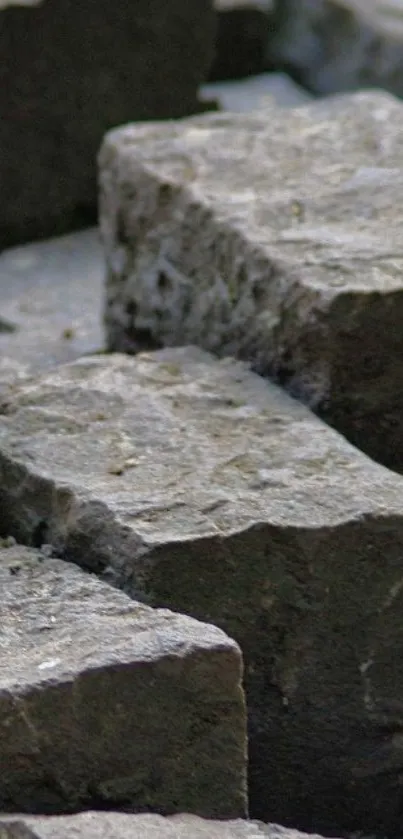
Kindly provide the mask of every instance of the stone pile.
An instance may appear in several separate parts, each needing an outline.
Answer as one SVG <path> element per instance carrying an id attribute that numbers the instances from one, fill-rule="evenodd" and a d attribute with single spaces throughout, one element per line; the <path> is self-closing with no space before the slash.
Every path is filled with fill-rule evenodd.
<path id="1" fill-rule="evenodd" d="M 398 201 L 402 179 L 401 103 L 381 93 L 348 97 L 286 113 L 272 107 L 249 116 L 212 115 L 174 123 L 126 127 L 108 134 L 100 156 L 101 226 L 107 266 L 105 316 L 110 353 L 92 352 L 98 341 L 92 318 L 80 320 L 78 298 L 67 314 L 77 327 L 69 360 L 58 350 L 68 323 L 45 329 L 53 365 L 40 350 L 39 306 L 25 350 L 23 330 L 0 334 L 5 356 L 0 373 L 0 642 L 0 837 L 83 836 L 238 839 L 298 839 L 293 827 L 335 835 L 358 829 L 392 835 L 401 833 L 402 702 L 403 478 L 367 456 L 309 410 L 310 406 L 383 462 L 400 467 L 400 227 Z M 15 277 L 31 253 L 24 250 L 3 256 Z M 10 302 L 4 312 L 4 331 L 18 320 L 17 307 Z M 268 374 L 301 398 L 298 402 L 268 378 Z M 46 282 L 37 299 L 46 304 Z M 95 282 L 89 259 L 88 283 Z"/>
<path id="2" fill-rule="evenodd" d="M 382 721 L 377 717 L 378 705 L 397 697 L 403 641 L 400 624 L 403 536 L 402 479 L 365 457 L 302 406 L 234 360 L 217 360 L 197 348 L 180 348 L 137 355 L 90 356 L 10 387 L 3 397 L 0 420 L 0 504 L 4 529 L 26 545 L 51 545 L 54 555 L 74 563 L 148 606 L 168 608 L 220 627 L 240 644 L 245 660 L 245 683 L 249 712 L 250 763 L 249 784 L 251 813 L 258 818 L 330 830 L 331 825 L 377 824 L 394 817 L 392 780 L 380 786 L 377 773 L 398 758 L 393 738 L 384 743 L 384 754 L 376 755 Z M 134 782 L 130 760 L 122 767 L 119 783 L 102 784 L 105 789 L 127 788 Z M 240 748 L 242 721 L 233 696 L 239 721 L 235 744 L 217 738 L 218 753 Z M 36 663 L 63 658 L 64 652 L 53 651 L 51 634 L 47 651 Z M 22 768 L 18 777 L 20 796 L 29 794 L 23 783 Z M 376 784 L 377 796 L 367 803 L 370 784 Z M 94 643 L 102 643 L 94 620 Z M 45 610 L 50 621 L 52 596 Z M 218 696 L 224 716 L 229 710 Z M 135 783 L 132 805 L 140 791 Z M 200 747 L 201 730 L 193 733 Z M 375 752 L 368 770 L 367 756 Z"/>

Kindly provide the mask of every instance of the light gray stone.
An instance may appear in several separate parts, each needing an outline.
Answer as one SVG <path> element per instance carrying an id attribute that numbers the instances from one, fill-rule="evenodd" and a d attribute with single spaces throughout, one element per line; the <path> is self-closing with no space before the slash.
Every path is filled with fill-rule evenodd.
<path id="1" fill-rule="evenodd" d="M 155 809 L 166 814 L 183 810 L 219 818 L 246 815 L 246 739 L 241 655 L 238 646 L 218 629 L 166 610 L 154 610 L 131 599 L 72 565 L 9 542 L 10 548 L 0 547 L 0 810 L 60 813 L 86 807 Z"/>
<path id="2" fill-rule="evenodd" d="M 233 820 L 229 821 L 204 820 L 194 815 L 182 814 L 166 818 L 153 814 L 143 814 L 129 815 L 116 812 L 105 813 L 88 811 L 74 816 L 58 817 L 22 817 L 17 821 L 4 816 L 0 818 L 0 839 L 113 839 L 169 839 L 308 839 L 306 834 L 271 824 L 267 825 L 254 821 Z M 312 835 L 309 839 L 321 839 Z"/>
<path id="3" fill-rule="evenodd" d="M 403 5 L 401 0 L 278 0 L 275 5 L 275 13 L 272 18 L 267 59 L 270 66 L 285 66 L 300 82 L 316 93 L 327 94 L 365 88 L 383 88 L 399 96 L 403 96 Z"/>
<path id="4" fill-rule="evenodd" d="M 70 361 L 86 353 L 97 351 L 103 347 L 104 341 L 102 327 L 102 291 L 104 272 L 102 253 L 98 231 L 93 229 L 45 241 L 26 245 L 4 251 L 0 256 L 1 314 L 6 321 L 14 326 L 14 331 L 0 331 L 0 355 L 4 356 L 0 370 L 0 383 L 4 378 L 6 370 L 12 374 L 12 363 L 32 372 Z M 8 356 L 9 360 L 8 366 L 4 360 Z"/>
<path id="5" fill-rule="evenodd" d="M 113 0 L 44 0 L 40 3 L 0 8 L 0 44 L 1 66 L 0 101 L 0 249 L 38 238 L 54 236 L 94 223 L 96 216 L 96 155 L 105 131 L 130 120 L 164 119 L 183 116 L 200 111 L 197 93 L 199 85 L 206 80 L 213 56 L 216 19 L 211 0 L 138 0 L 126 3 Z"/>
<path id="6" fill-rule="evenodd" d="M 4 531 L 32 544 L 50 543 L 61 557 L 79 564 L 149 605 L 170 608 L 219 626 L 239 643 L 245 656 L 245 679 L 249 709 L 251 811 L 254 817 L 331 833 L 368 828 L 385 833 L 400 829 L 399 738 L 393 735 L 403 686 L 403 638 L 401 616 L 403 605 L 403 478 L 369 460 L 304 407 L 233 359 L 216 360 L 196 347 L 129 356 L 120 355 L 87 357 L 15 388 L 0 414 L 0 502 Z"/>
<path id="7" fill-rule="evenodd" d="M 267 105 L 269 97 L 274 99 L 276 104 L 285 107 L 295 107 L 311 100 L 312 96 L 283 73 L 265 73 L 245 79 L 216 82 L 205 85 L 200 89 L 202 98 L 208 100 L 217 99 L 221 107 L 227 110 L 235 112 L 247 112 Z"/>
<path id="8" fill-rule="evenodd" d="M 257 371 L 276 379 L 369 454 L 392 468 L 403 470 L 402 308 L 403 222 L 400 197 L 403 187 L 403 104 L 386 93 L 363 93 L 319 102 L 293 110 L 272 107 L 249 114 L 215 114 L 167 125 L 128 126 L 107 135 L 100 154 L 101 228 L 107 263 L 107 295 L 105 315 L 109 349 L 135 352 L 139 348 L 192 343 L 221 355 L 235 355 L 251 361 Z"/>

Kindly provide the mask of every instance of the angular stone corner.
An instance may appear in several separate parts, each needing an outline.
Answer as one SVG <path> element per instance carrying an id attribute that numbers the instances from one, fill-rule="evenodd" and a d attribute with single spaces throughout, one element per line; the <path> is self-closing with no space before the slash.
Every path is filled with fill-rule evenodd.
<path id="1" fill-rule="evenodd" d="M 86 807 L 148 809 L 170 814 L 183 810 L 217 818 L 241 816 L 246 814 L 246 736 L 240 648 L 220 630 L 166 610 L 155 610 L 136 602 L 74 566 L 39 552 L 16 545 L 0 549 L 1 624 L 0 699 L 0 810 L 61 813 Z"/>
<path id="2" fill-rule="evenodd" d="M 283 66 L 312 91 L 323 95 L 366 88 L 383 88 L 398 96 L 403 96 L 403 6 L 401 0 L 281 0 L 275 6 L 275 13 L 271 22 L 267 56 L 268 65 Z"/>
<path id="3" fill-rule="evenodd" d="M 211 0 L 152 0 L 138 0 L 122 5 L 114 0 L 82 0 L 72 3 L 67 0 L 44 0 L 40 3 L 0 8 L 0 45 L 1 67 L 0 104 L 0 249 L 38 238 L 57 235 L 96 222 L 96 155 L 103 136 L 110 128 L 134 120 L 169 119 L 199 112 L 198 87 L 206 80 L 213 55 L 216 20 Z"/>
<path id="4" fill-rule="evenodd" d="M 186 613 L 219 626 L 239 643 L 244 653 L 250 741 L 249 772 L 251 811 L 255 817 L 333 834 L 355 829 L 390 835 L 400 820 L 399 739 L 394 737 L 403 690 L 403 640 L 401 614 L 403 607 L 403 479 L 368 459 L 303 406 L 235 360 L 217 360 L 195 347 L 140 354 L 86 357 L 21 386 L 3 403 L 0 418 L 0 507 L 5 531 L 30 544 L 51 543 L 59 556 L 84 566 L 130 594 L 134 599 Z M 232 767 L 213 733 L 210 758 Z M 213 780 L 196 758 L 195 767 L 204 779 Z M 97 621 L 91 625 L 91 637 L 97 637 Z M 233 743 L 238 755 L 239 736 Z"/>
<path id="5" fill-rule="evenodd" d="M 401 195 L 403 187 L 403 105 L 388 94 L 365 93 L 287 111 L 273 107 L 251 114 L 218 114 L 167 125 L 130 126 L 108 134 L 100 154 L 101 224 L 107 263 L 107 298 L 105 316 L 110 349 L 135 352 L 139 347 L 194 343 L 221 355 L 236 355 L 251 361 L 257 372 L 274 377 L 371 456 L 390 467 L 403 471 L 403 391 L 401 377 L 403 350 L 403 257 Z"/>
<path id="6" fill-rule="evenodd" d="M 191 814 L 181 814 L 166 818 L 153 814 L 139 814 L 131 815 L 115 812 L 95 812 L 89 811 L 72 816 L 47 817 L 19 817 L 17 821 L 5 816 L 0 817 L 0 839 L 97 839 L 101 837 L 117 839 L 308 839 L 307 835 L 294 830 L 288 830 L 281 826 L 253 821 L 231 820 L 227 821 L 205 820 Z M 320 839 L 320 837 L 311 835 L 309 839 Z"/>

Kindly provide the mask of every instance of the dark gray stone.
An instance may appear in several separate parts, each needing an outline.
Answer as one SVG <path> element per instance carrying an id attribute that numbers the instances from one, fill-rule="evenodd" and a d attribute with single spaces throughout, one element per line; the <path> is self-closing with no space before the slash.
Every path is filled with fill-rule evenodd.
<path id="1" fill-rule="evenodd" d="M 217 12 L 217 30 L 215 46 L 215 55 L 209 75 L 211 81 L 240 78 L 259 73 L 265 69 L 269 23 L 271 8 L 271 0 L 215 0 L 215 5 Z"/>
<path id="2" fill-rule="evenodd" d="M 49 551 L 37 552 L 8 542 L 10 548 L 0 547 L 0 810 L 63 813 L 87 807 L 150 809 L 165 813 L 191 811 L 207 817 L 230 818 L 246 815 L 246 728 L 241 655 L 238 646 L 218 629 L 168 611 L 150 609 L 68 563 L 49 557 Z"/>
<path id="3" fill-rule="evenodd" d="M 403 691 L 403 478 L 371 461 L 299 403 L 231 358 L 218 361 L 199 349 L 191 347 L 146 354 L 87 357 L 18 386 L 3 404 L 0 419 L 0 506 L 4 531 L 32 544 L 50 543 L 59 555 L 82 566 L 148 604 L 183 612 L 221 627 L 243 647 L 249 713 L 250 757 L 250 810 L 254 817 L 333 834 L 353 828 L 384 833 L 402 830 L 400 772 L 402 757 L 399 710 Z M 209 741 L 215 761 L 220 741 Z M 100 634 L 91 617 L 91 641 Z"/>
<path id="4" fill-rule="evenodd" d="M 106 130 L 132 120 L 161 119 L 184 116 L 198 111 L 197 87 L 206 79 L 212 56 L 215 28 L 215 17 L 210 0 L 146 0 L 134 2 L 114 0 L 44 0 L 30 7 L 14 6 L 0 10 L 0 248 L 39 237 L 55 235 L 94 221 L 96 211 L 96 153 Z"/>

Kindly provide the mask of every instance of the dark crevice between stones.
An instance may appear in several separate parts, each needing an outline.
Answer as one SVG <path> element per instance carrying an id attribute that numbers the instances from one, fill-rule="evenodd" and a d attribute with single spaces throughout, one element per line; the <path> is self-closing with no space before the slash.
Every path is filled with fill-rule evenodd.
<path id="1" fill-rule="evenodd" d="M 43 219 L 39 222 L 37 218 L 25 218 L 21 213 L 21 220 L 19 225 L 13 224 L 12 228 L 0 227 L 0 253 L 4 250 L 34 241 L 43 241 L 70 233 L 77 232 L 95 226 L 98 220 L 98 209 L 96 204 L 85 203 L 76 206 L 70 213 L 64 213 L 58 216 L 49 215 L 48 219 Z"/>

